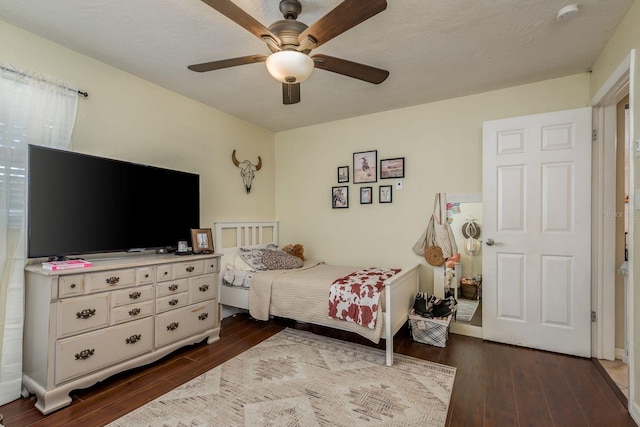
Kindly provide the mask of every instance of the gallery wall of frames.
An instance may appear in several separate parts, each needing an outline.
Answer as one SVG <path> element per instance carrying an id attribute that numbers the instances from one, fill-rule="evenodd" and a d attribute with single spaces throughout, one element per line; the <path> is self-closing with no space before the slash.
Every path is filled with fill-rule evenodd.
<path id="1" fill-rule="evenodd" d="M 405 177 L 405 157 L 387 158 L 378 160 L 378 154 L 377 149 L 353 153 L 351 165 L 337 166 L 337 185 L 332 187 L 331 192 L 332 197 L 331 201 L 333 209 L 349 208 L 350 200 L 350 191 L 358 192 L 351 197 L 359 197 L 359 203 L 363 205 L 372 204 L 376 201 L 381 204 L 392 203 L 393 199 L 393 184 L 386 184 L 386 180 L 393 179 L 398 180 Z"/>

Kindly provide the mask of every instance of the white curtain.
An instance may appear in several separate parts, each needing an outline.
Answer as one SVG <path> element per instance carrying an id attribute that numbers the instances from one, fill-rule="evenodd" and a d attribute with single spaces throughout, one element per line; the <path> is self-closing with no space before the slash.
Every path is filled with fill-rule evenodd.
<path id="1" fill-rule="evenodd" d="M 0 63 L 0 405 L 20 398 L 22 370 L 22 343 L 24 312 L 24 268 L 27 260 L 26 245 L 26 197 L 27 145 L 31 144 L 66 149 L 69 145 L 76 114 L 78 93 L 60 82 L 54 82 L 29 72 L 18 71 L 5 64 Z"/>

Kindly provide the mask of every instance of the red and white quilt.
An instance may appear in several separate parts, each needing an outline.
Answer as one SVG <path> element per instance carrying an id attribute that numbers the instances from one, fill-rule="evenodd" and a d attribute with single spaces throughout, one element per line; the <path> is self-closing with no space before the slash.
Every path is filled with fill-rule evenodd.
<path id="1" fill-rule="evenodd" d="M 373 329 L 376 323 L 380 294 L 384 286 L 384 282 L 402 270 L 372 267 L 367 269 L 357 271 L 334 281 L 330 288 L 329 303 L 329 317 L 349 321 Z"/>

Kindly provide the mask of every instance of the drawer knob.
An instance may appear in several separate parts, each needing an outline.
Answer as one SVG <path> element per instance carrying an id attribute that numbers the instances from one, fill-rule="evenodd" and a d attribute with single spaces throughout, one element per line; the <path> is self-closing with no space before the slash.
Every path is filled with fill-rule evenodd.
<path id="1" fill-rule="evenodd" d="M 201 292 L 205 292 L 209 289 L 209 285 L 208 284 L 204 284 L 200 286 L 199 289 Z"/>
<path id="2" fill-rule="evenodd" d="M 173 322 L 167 326 L 167 330 L 170 331 L 176 330 L 179 326 L 179 323 L 177 322 Z"/>
<path id="3" fill-rule="evenodd" d="M 194 266 L 189 266 L 185 268 L 187 272 L 191 273 L 192 272 L 196 269 L 195 268 Z"/>
<path id="4" fill-rule="evenodd" d="M 75 359 L 78 360 L 85 360 L 94 355 L 95 351 L 95 349 L 85 349 L 80 352 L 75 354 Z"/>
<path id="5" fill-rule="evenodd" d="M 174 291 L 177 290 L 179 286 L 177 284 L 173 284 L 168 287 L 168 288 L 170 291 Z"/>
<path id="6" fill-rule="evenodd" d="M 129 315 L 132 316 L 136 316 L 140 314 L 141 310 L 140 308 L 134 308 L 129 311 Z"/>
<path id="7" fill-rule="evenodd" d="M 206 313 L 203 313 L 198 316 L 199 320 L 204 320 L 208 318 L 208 313 L 204 312 Z"/>
<path id="8" fill-rule="evenodd" d="M 141 335 L 139 334 L 135 334 L 125 340 L 126 342 L 126 344 L 133 344 L 141 340 Z"/>
<path id="9" fill-rule="evenodd" d="M 113 277 L 106 278 L 105 280 L 107 284 L 112 285 L 117 284 L 119 281 L 120 280 L 119 277 L 111 276 Z"/>
<path id="10" fill-rule="evenodd" d="M 215 264 L 211 264 L 210 267 L 212 269 L 216 268 L 215 267 Z"/>
<path id="11" fill-rule="evenodd" d="M 168 305 L 175 306 L 177 303 L 178 305 L 179 300 L 174 298 L 175 299 L 173 299 L 168 302 L 170 304 Z"/>
<path id="12" fill-rule="evenodd" d="M 149 278 L 149 274 L 145 274 L 144 278 L 145 276 L 145 278 Z"/>
<path id="13" fill-rule="evenodd" d="M 79 319 L 88 319 L 96 314 L 96 309 L 85 309 L 81 311 L 76 313 L 76 317 Z"/>
<path id="14" fill-rule="evenodd" d="M 168 275 L 168 271 L 164 271 L 163 275 L 164 273 L 164 276 Z"/>
<path id="15" fill-rule="evenodd" d="M 71 284 L 70 287 L 71 289 L 75 289 L 76 285 L 75 283 Z"/>
<path id="16" fill-rule="evenodd" d="M 141 292 L 137 291 L 129 294 L 130 299 L 137 299 L 141 297 Z"/>

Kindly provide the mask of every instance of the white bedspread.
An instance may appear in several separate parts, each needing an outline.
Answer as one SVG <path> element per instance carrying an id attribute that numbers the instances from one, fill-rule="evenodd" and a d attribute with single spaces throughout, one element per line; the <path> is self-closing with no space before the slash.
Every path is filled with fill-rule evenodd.
<path id="1" fill-rule="evenodd" d="M 302 268 L 293 270 L 282 270 L 260 271 L 252 275 L 249 299 L 250 314 L 255 318 L 261 320 L 268 320 L 270 315 L 292 319 L 342 330 L 354 332 L 376 343 L 380 341 L 383 325 L 382 304 L 379 304 L 378 318 L 374 330 L 353 323 L 335 319 L 329 317 L 328 312 L 329 291 L 332 283 L 337 279 L 361 269 L 356 267 L 328 265 L 318 261 L 307 260 Z"/>

